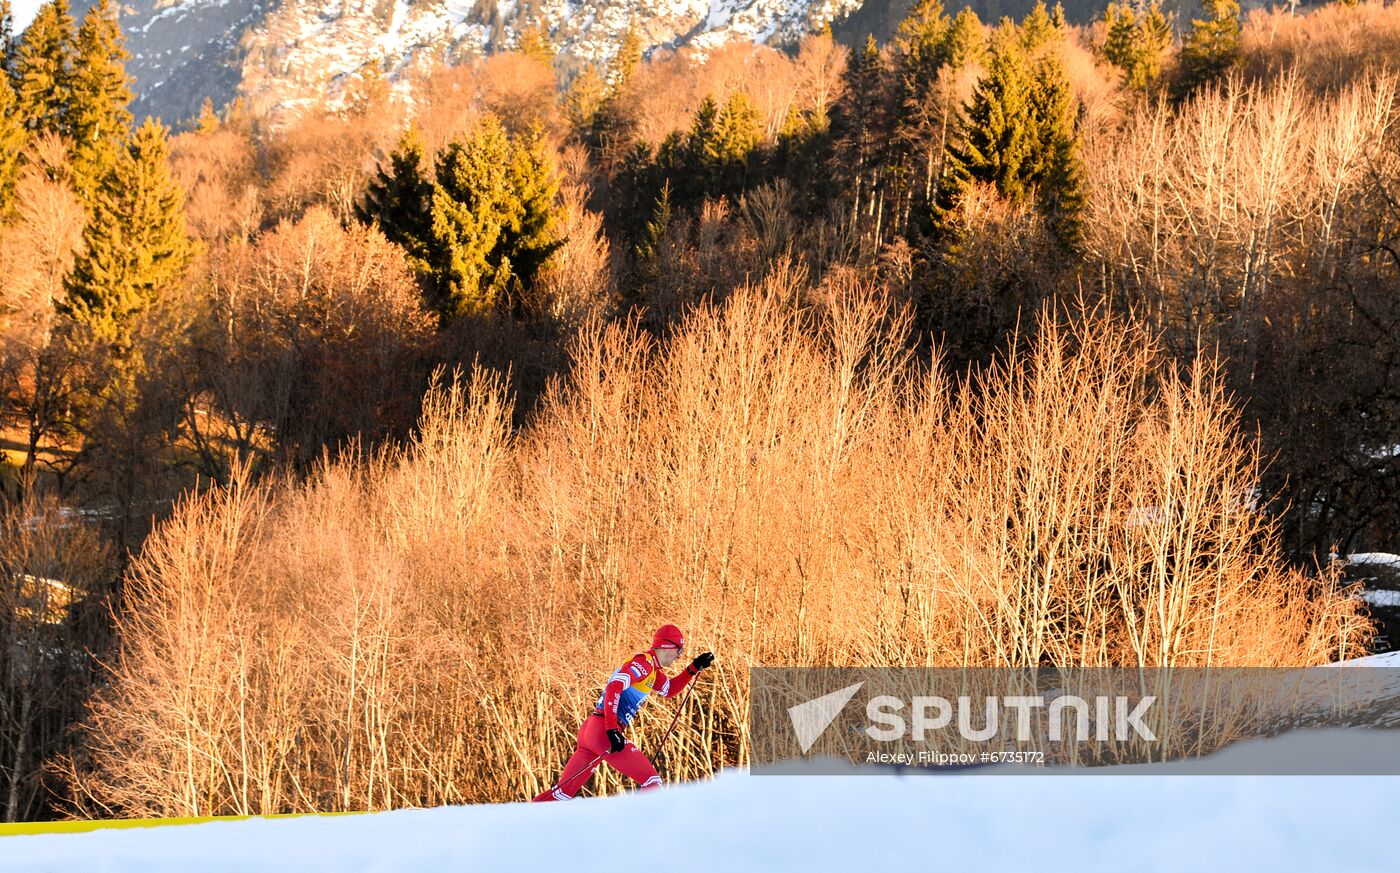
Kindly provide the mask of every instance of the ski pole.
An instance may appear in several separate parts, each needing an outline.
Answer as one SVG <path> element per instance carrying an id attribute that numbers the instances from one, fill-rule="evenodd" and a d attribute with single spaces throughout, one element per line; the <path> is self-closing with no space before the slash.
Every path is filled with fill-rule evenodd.
<path id="1" fill-rule="evenodd" d="M 694 681 L 688 684 L 681 700 L 676 709 L 675 714 L 667 730 L 657 745 L 655 754 L 659 758 L 663 747 L 676 726 L 680 715 L 688 698 L 698 681 L 698 673 Z"/>

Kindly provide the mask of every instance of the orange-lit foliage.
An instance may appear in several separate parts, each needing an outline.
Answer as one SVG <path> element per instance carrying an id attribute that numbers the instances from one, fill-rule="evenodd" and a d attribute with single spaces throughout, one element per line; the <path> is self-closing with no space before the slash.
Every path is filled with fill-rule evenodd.
<path id="1" fill-rule="evenodd" d="M 526 798 L 549 782 L 602 678 L 664 619 L 686 628 L 695 648 L 718 652 L 718 667 L 703 678 L 666 759 L 670 779 L 689 779 L 747 759 L 748 665 L 1315 664 L 1360 650 L 1369 634 L 1356 599 L 1280 564 L 1270 524 L 1250 504 L 1259 464 L 1208 360 L 1182 377 L 1160 375 L 1158 354 L 1142 333 L 1093 314 L 1067 326 L 1050 320 L 1016 357 L 958 385 L 920 367 L 903 350 L 907 321 L 875 293 L 835 287 L 827 306 L 795 306 L 809 291 L 788 278 L 698 309 L 661 345 L 629 324 L 595 325 L 579 337 L 569 377 L 555 385 L 526 429 L 511 433 L 511 404 L 498 377 L 480 371 L 429 393 L 419 435 L 406 449 L 327 465 L 304 483 L 234 481 L 231 488 L 188 501 L 153 536 L 134 565 L 119 627 L 124 645 L 87 724 L 94 768 L 77 776 L 88 805 L 133 814 L 209 814 L 364 808 Z M 639 721 L 643 749 L 665 719 L 654 714 Z"/>

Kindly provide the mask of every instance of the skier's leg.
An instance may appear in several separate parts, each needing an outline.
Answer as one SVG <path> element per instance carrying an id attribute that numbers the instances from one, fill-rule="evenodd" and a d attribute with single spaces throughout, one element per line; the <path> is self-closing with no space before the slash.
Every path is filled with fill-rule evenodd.
<path id="1" fill-rule="evenodd" d="M 535 797 L 533 801 L 566 801 L 572 799 L 588 780 L 596 769 L 600 761 L 596 752 L 580 747 L 571 757 L 563 769 L 560 782 Z"/>
<path id="2" fill-rule="evenodd" d="M 650 760 L 629 740 L 622 751 L 604 756 L 604 760 L 637 783 L 642 791 L 661 787 L 662 780 Z"/>
<path id="3" fill-rule="evenodd" d="M 565 801 L 573 798 L 592 775 L 602 759 L 601 752 L 606 752 L 608 746 L 601 718 L 590 716 L 585 719 L 579 730 L 577 748 L 564 767 L 559 782 L 534 798 L 534 802 L 551 801 Z"/>

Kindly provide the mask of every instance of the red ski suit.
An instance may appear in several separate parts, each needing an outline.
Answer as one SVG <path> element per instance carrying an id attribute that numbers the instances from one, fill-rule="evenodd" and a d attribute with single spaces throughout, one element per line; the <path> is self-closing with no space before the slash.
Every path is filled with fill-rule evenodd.
<path id="1" fill-rule="evenodd" d="M 678 695 L 696 673 L 689 666 L 675 677 L 667 677 L 659 668 L 653 648 L 634 656 L 610 677 L 593 711 L 579 728 L 577 748 L 565 766 L 559 783 L 535 797 L 534 801 L 560 801 L 572 799 L 589 779 L 599 763 L 606 762 L 638 783 L 643 791 L 659 787 L 662 780 L 649 760 L 629 739 L 620 752 L 610 753 L 607 730 L 626 728 L 650 694 L 657 693 L 668 698 Z"/>

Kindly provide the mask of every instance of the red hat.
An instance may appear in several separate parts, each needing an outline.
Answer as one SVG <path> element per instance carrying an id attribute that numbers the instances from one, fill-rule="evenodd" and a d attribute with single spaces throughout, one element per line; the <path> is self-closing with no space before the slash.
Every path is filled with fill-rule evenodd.
<path id="1" fill-rule="evenodd" d="M 668 624 L 659 628 L 654 635 L 651 648 L 655 649 L 670 648 L 683 649 L 685 644 L 684 636 L 676 626 Z"/>

